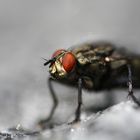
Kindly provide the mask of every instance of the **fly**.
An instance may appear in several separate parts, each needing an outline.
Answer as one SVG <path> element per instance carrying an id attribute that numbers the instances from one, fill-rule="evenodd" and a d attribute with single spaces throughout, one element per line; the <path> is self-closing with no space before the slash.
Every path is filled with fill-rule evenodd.
<path id="1" fill-rule="evenodd" d="M 50 64 L 49 68 L 49 72 L 51 76 L 48 81 L 50 90 L 54 103 L 54 105 L 48 118 L 41 121 L 40 120 L 40 124 L 43 128 L 43 125 L 51 119 L 56 107 L 58 103 L 57 97 L 56 96 L 52 87 L 52 80 L 56 80 L 60 82 L 78 87 L 78 104 L 77 108 L 75 112 L 75 118 L 73 122 L 76 122 L 80 120 L 81 109 L 82 101 L 82 88 L 84 88 L 90 90 L 102 90 L 114 88 L 122 86 L 124 86 L 125 87 L 128 83 L 128 96 L 130 96 L 136 104 L 137 103 L 140 107 L 140 104 L 134 95 L 133 92 L 132 79 L 133 83 L 136 87 L 140 87 L 139 81 L 140 79 L 139 73 L 140 67 L 140 57 L 136 55 L 128 53 L 121 48 L 120 49 L 118 48 L 114 45 L 110 43 L 104 42 L 97 42 L 95 43 L 86 43 L 72 48 L 67 50 L 62 49 L 58 50 L 53 54 L 51 59 L 47 60 L 44 64 L 44 66 Z"/>

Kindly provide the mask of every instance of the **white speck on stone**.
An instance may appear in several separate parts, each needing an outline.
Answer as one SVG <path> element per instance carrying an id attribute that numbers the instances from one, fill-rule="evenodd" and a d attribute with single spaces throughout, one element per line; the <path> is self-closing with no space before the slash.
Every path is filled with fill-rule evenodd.
<path id="1" fill-rule="evenodd" d="M 73 127 L 71 130 L 70 128 L 71 132 L 75 132 L 74 131 Z"/>

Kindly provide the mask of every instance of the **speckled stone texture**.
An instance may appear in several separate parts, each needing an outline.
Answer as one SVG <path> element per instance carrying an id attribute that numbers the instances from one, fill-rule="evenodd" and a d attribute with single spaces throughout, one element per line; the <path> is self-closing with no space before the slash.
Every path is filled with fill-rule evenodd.
<path id="1" fill-rule="evenodd" d="M 139 131 L 140 127 L 139 122 L 140 124 L 140 109 L 134 102 L 129 100 L 130 101 L 122 102 L 107 109 L 94 114 L 92 114 L 88 116 L 84 116 L 84 118 L 78 123 L 70 125 L 67 124 L 55 125 L 54 128 L 41 131 L 36 131 L 33 129 L 29 131 L 30 130 L 25 130 L 20 126 L 19 126 L 15 129 L 10 129 L 7 131 L 1 133 L 0 136 L 2 138 L 6 138 L 17 139 L 21 139 L 27 140 L 25 139 L 34 140 L 38 139 L 43 140 L 47 139 L 50 140 L 54 139 L 63 140 L 75 140 L 79 139 L 83 140 L 87 140 L 87 138 L 90 140 L 94 139 L 95 140 L 99 140 L 97 139 L 104 140 L 113 140 L 111 139 L 118 140 L 125 140 L 123 139 L 132 140 L 136 140 L 140 139 Z"/>

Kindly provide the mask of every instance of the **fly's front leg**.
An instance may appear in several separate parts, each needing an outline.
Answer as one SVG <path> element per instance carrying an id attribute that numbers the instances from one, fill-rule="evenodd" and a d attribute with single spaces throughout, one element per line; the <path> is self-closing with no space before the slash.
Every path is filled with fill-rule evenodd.
<path id="1" fill-rule="evenodd" d="M 75 119 L 71 122 L 69 124 L 75 123 L 79 121 L 80 121 L 81 112 L 82 100 L 82 80 L 80 77 L 78 80 L 78 103 L 77 108 L 75 112 Z"/>
<path id="2" fill-rule="evenodd" d="M 54 79 L 50 78 L 48 80 L 48 85 L 50 92 L 53 102 L 53 105 L 51 109 L 50 113 L 48 117 L 40 121 L 38 122 L 40 123 L 38 123 L 41 128 L 43 129 L 47 128 L 47 124 L 52 118 L 56 108 L 58 104 L 58 100 L 56 95 L 53 89 L 53 88 L 52 84 L 53 80 Z M 52 127 L 54 126 L 50 126 L 48 127 Z"/>
<path id="3" fill-rule="evenodd" d="M 133 91 L 132 78 L 132 74 L 130 65 L 129 64 L 127 65 L 128 69 L 128 90 L 129 94 L 128 92 L 128 97 L 131 97 L 134 102 L 139 106 L 140 106 L 140 103 L 134 95 Z"/>

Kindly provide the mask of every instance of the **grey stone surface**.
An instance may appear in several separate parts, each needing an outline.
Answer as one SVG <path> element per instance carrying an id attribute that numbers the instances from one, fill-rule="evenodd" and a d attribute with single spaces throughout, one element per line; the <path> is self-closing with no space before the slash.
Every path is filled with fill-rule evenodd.
<path id="1" fill-rule="evenodd" d="M 111 139 L 118 140 L 125 140 L 123 139 L 132 140 L 136 140 L 140 139 L 139 131 L 140 127 L 139 125 L 140 121 L 140 110 L 138 106 L 132 101 L 128 100 L 129 101 L 122 102 L 107 109 L 101 112 L 96 113 L 89 116 L 85 116 L 81 121 L 81 122 L 75 124 L 69 125 L 66 123 L 61 125 L 57 125 L 53 128 L 51 129 L 47 129 L 43 131 L 37 132 L 34 131 L 36 130 L 30 131 L 26 131 L 22 129 L 21 130 L 21 126 L 17 127 L 17 130 L 11 130 L 7 131 L 7 136 L 5 136 L 6 137 L 10 137 L 16 140 L 17 139 L 23 139 L 25 140 L 30 139 L 34 140 L 38 139 L 43 140 L 47 139 L 50 140 L 54 139 L 63 140 L 79 140 L 77 139 L 85 140 L 89 139 L 90 140 L 99 140 L 97 139 L 104 140 L 113 140 Z M 5 137 L 1 136 L 2 134 L 0 135 L 3 139 Z"/>

